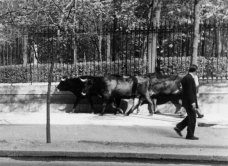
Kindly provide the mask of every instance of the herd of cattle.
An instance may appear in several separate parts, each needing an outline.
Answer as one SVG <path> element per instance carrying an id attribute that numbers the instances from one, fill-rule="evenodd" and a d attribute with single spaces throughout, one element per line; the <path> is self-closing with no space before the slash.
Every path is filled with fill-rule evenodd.
<path id="1" fill-rule="evenodd" d="M 72 112 L 74 112 L 75 108 L 79 103 L 82 98 L 87 98 L 92 108 L 93 112 L 95 112 L 93 103 L 92 96 L 100 96 L 103 100 L 103 107 L 101 113 L 102 116 L 105 112 L 106 103 L 110 102 L 112 107 L 115 109 L 115 114 L 119 112 L 128 115 L 130 114 L 141 105 L 148 102 L 148 107 L 150 115 L 153 115 L 154 112 L 156 112 L 156 105 L 165 103 L 171 101 L 177 108 L 181 108 L 181 103 L 179 102 L 181 98 L 182 93 L 181 86 L 181 80 L 185 75 L 185 73 L 174 75 L 168 76 L 162 75 L 155 73 L 150 73 L 142 76 L 127 77 L 118 75 L 111 75 L 102 77 L 92 76 L 84 76 L 72 78 L 63 77 L 57 87 L 58 91 L 70 91 L 76 96 L 76 100 L 74 104 Z M 139 99 L 137 104 L 133 104 L 129 111 L 124 113 L 120 106 L 121 99 L 130 99 L 130 98 L 134 99 L 137 98 Z"/>

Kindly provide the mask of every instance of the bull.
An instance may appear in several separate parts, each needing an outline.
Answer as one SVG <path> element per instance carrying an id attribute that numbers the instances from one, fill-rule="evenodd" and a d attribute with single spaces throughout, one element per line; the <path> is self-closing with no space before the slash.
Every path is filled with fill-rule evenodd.
<path id="1" fill-rule="evenodd" d="M 154 108 L 153 109 L 156 113 L 156 105 L 159 104 L 163 104 L 169 101 L 171 101 L 176 107 L 177 108 L 176 111 L 180 110 L 181 106 L 181 103 L 179 102 L 181 98 L 181 79 L 185 76 L 184 72 L 182 75 L 182 73 L 175 75 L 168 76 L 164 75 L 160 75 L 156 73 L 149 73 L 144 76 L 147 76 L 149 79 L 149 84 L 148 91 L 150 91 L 151 96 L 150 96 L 153 103 Z M 145 103 L 146 103 L 145 99 L 141 98 L 138 103 L 139 106 Z M 128 114 L 132 113 L 135 110 L 131 110 L 131 113 L 129 110 Z M 139 112 L 139 109 L 136 111 Z"/>
<path id="2" fill-rule="evenodd" d="M 137 97 L 143 98 L 148 102 L 150 115 L 154 114 L 153 113 L 153 104 L 150 98 L 150 92 L 148 91 L 149 83 L 149 79 L 147 76 L 143 76 L 127 77 L 127 78 L 119 76 L 114 75 L 110 75 L 104 77 L 99 80 L 87 79 L 89 80 L 85 83 L 85 87 L 83 91 L 87 94 L 89 94 L 94 88 L 103 99 L 103 106 L 101 114 L 102 115 L 104 114 L 106 105 L 108 101 L 112 101 L 112 106 L 115 110 L 115 114 L 116 114 L 118 110 L 119 112 L 123 112 L 119 107 L 114 105 L 114 101 L 116 100 L 120 101 L 123 98 L 133 98 L 133 99 Z M 130 110 L 133 110 L 135 109 L 139 106 L 134 104 Z"/>
<path id="3" fill-rule="evenodd" d="M 101 77 L 84 76 L 73 78 L 67 78 L 65 75 L 61 80 L 59 84 L 58 84 L 56 88 L 60 91 L 69 91 L 73 93 L 76 97 L 76 99 L 74 103 L 73 108 L 71 112 L 73 112 L 74 114 L 76 106 L 78 105 L 81 99 L 87 98 L 92 108 L 92 112 L 95 112 L 94 105 L 93 106 L 92 96 L 96 96 L 97 95 L 96 91 L 95 93 L 92 92 L 88 94 L 84 93 L 83 91 L 85 84 L 85 82 L 89 79 L 95 79 L 95 80 L 100 78 Z"/>
<path id="4" fill-rule="evenodd" d="M 153 101 L 155 114 L 157 113 L 157 105 L 160 105 L 165 104 L 169 102 L 171 102 L 175 107 L 176 108 L 175 113 L 177 113 L 181 111 L 182 105 L 181 98 L 182 100 L 182 92 L 179 92 L 175 94 L 155 94 L 151 96 L 151 100 Z M 145 102 L 144 100 L 141 105 L 146 104 L 147 104 L 146 100 Z M 138 108 L 137 113 L 138 114 L 140 110 Z"/>
<path id="5" fill-rule="evenodd" d="M 150 77 L 151 84 L 150 85 L 150 89 L 155 92 L 153 94 L 151 97 L 151 101 L 152 100 L 154 104 L 154 109 L 156 114 L 156 106 L 159 105 L 164 104 L 168 102 L 171 102 L 176 108 L 175 114 L 181 110 L 182 106 L 182 101 L 181 103 L 182 97 L 182 92 L 181 83 L 180 83 L 182 78 L 187 74 L 185 73 L 180 73 L 176 75 L 161 75 L 154 73 L 150 73 L 152 74 L 147 74 L 148 77 Z M 196 113 L 199 119 L 200 118 L 204 117 L 204 115 L 200 113 L 199 108 L 198 110 L 197 108 Z M 181 111 L 181 116 L 184 116 L 184 112 Z M 143 101 L 142 104 L 146 103 L 146 101 Z M 137 111 L 138 114 L 139 110 L 139 108 Z M 197 83 L 197 87 L 198 89 L 198 85 Z M 198 108 L 198 104 L 197 102 L 197 106 Z"/>

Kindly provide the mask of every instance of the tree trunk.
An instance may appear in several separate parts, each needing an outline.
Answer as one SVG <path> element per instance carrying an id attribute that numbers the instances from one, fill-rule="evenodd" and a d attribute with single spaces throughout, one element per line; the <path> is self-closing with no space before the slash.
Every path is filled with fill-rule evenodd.
<path id="1" fill-rule="evenodd" d="M 52 48 L 50 52 L 49 50 L 48 52 L 50 55 L 50 59 L 51 65 L 48 72 L 48 82 L 47 99 L 47 105 L 46 109 L 47 114 L 46 119 L 46 139 L 47 143 L 51 143 L 51 134 L 50 130 L 51 132 L 50 125 L 50 112 L 51 96 L 51 86 L 53 75 L 54 66 L 55 60 L 58 55 L 56 54 L 59 54 L 59 49 L 58 51 L 60 39 L 59 37 L 60 35 L 60 30 L 58 30 L 57 33 L 57 40 L 56 47 L 55 52 Z"/>
<path id="2" fill-rule="evenodd" d="M 200 16 L 200 1 L 202 0 L 195 0 L 194 9 L 194 33 L 193 46 L 192 61 L 191 63 L 197 65 L 197 58 L 198 50 L 199 32 Z"/>
<path id="3" fill-rule="evenodd" d="M 55 61 L 55 57 L 57 57 L 59 52 L 60 51 L 56 51 L 55 54 L 52 49 L 50 52 L 48 52 L 51 56 L 50 55 L 51 59 L 51 65 L 49 69 L 48 78 L 48 82 L 47 99 L 47 105 L 46 109 L 47 114 L 46 119 L 46 139 L 47 143 L 51 143 L 51 139 L 50 124 L 50 112 L 51 96 L 51 84 L 53 76 L 54 65 Z M 75 2 L 75 4 L 77 0 L 71 0 L 71 1 L 63 10 L 59 24 L 61 27 L 63 23 L 65 10 L 70 7 L 70 6 L 74 4 L 72 3 Z M 59 42 L 60 30 L 58 30 L 57 34 L 58 36 L 56 48 L 59 48 Z"/>
<path id="4" fill-rule="evenodd" d="M 148 48 L 148 64 L 149 62 L 148 71 L 151 73 L 155 72 L 156 63 L 157 51 L 157 33 L 156 29 L 160 27 L 160 17 L 162 1 L 160 0 L 154 0 L 153 3 L 153 5 L 149 12 L 150 13 L 149 18 L 151 20 L 150 23 L 154 23 L 153 24 L 152 28 L 153 26 L 152 32 L 149 33 Z M 152 12 L 155 10 L 155 13 Z"/>
<path id="5" fill-rule="evenodd" d="M 28 49 L 27 51 L 28 45 L 28 35 L 26 35 L 28 34 L 24 35 L 23 40 L 24 40 L 23 43 L 23 65 L 26 65 L 28 61 Z"/>
<path id="6" fill-rule="evenodd" d="M 36 64 L 38 63 L 38 45 L 34 43 L 33 46 L 33 52 L 32 50 L 33 58 L 33 63 Z"/>
<path id="7" fill-rule="evenodd" d="M 219 26 L 220 26 L 217 22 L 215 17 L 215 26 L 214 24 L 215 28 L 214 26 L 215 36 L 215 56 L 219 58 L 221 54 L 222 47 L 221 38 L 221 34 Z"/>
<path id="8" fill-rule="evenodd" d="M 217 46 L 218 50 L 218 58 L 220 58 L 222 51 L 222 47 L 221 36 L 221 32 L 219 28 L 218 32 L 218 36 L 217 34 L 218 40 L 218 48 Z"/>
<path id="9" fill-rule="evenodd" d="M 100 33 L 98 37 L 99 43 L 98 41 L 99 47 L 98 60 L 99 61 L 103 60 L 102 59 L 102 40 L 103 38 L 101 34 Z"/>
<path id="10" fill-rule="evenodd" d="M 108 63 L 111 59 L 111 55 L 110 51 L 111 47 L 111 40 L 110 33 L 108 33 L 107 36 L 107 56 L 106 60 Z"/>
<path id="11" fill-rule="evenodd" d="M 98 56 L 98 60 L 101 61 L 102 59 L 102 45 L 103 35 L 102 37 L 103 33 L 102 18 L 102 14 L 100 14 L 99 19 L 99 23 L 98 24 L 99 28 L 97 29 L 99 29 L 98 36 L 98 42 L 99 40 L 98 44 L 99 50 Z"/>
<path id="12" fill-rule="evenodd" d="M 74 58 L 73 60 L 75 65 L 78 61 L 76 60 L 78 59 L 77 54 L 77 43 L 76 39 L 77 41 L 76 28 L 77 24 L 76 23 L 77 19 L 76 15 L 77 17 L 76 13 L 76 9 L 78 1 L 79 0 L 74 0 L 75 13 L 74 14 L 74 31 L 73 35 L 74 33 L 73 41 L 73 45 L 74 49 L 73 54 L 74 52 L 73 56 L 74 55 L 73 59 Z"/>
<path id="13" fill-rule="evenodd" d="M 78 61 L 77 60 L 77 45 L 75 41 L 75 38 L 74 41 L 74 45 L 73 43 L 74 47 L 74 63 L 75 65 Z"/>
<path id="14" fill-rule="evenodd" d="M 51 96 L 51 85 L 53 73 L 54 64 L 53 57 L 52 60 L 51 65 L 50 67 L 48 77 L 48 83 L 47 98 L 47 110 L 46 125 L 46 139 L 47 143 L 51 143 L 51 139 L 50 124 L 50 112 Z"/>
<path id="15" fill-rule="evenodd" d="M 117 19 L 115 15 L 114 17 L 114 22 L 113 31 L 112 46 L 112 61 L 115 61 L 116 59 L 116 33 L 115 32 L 117 28 Z"/>

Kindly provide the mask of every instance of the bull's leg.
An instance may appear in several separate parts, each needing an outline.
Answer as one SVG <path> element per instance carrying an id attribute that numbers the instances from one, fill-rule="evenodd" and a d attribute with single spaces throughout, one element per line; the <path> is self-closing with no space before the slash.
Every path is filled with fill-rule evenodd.
<path id="1" fill-rule="evenodd" d="M 82 98 L 76 97 L 76 102 L 75 100 L 73 108 L 71 112 L 73 112 L 74 114 L 76 106 L 78 105 L 81 99 Z"/>
<path id="2" fill-rule="evenodd" d="M 117 98 L 115 99 L 116 105 L 116 107 L 119 108 L 121 102 L 121 98 Z"/>
<path id="3" fill-rule="evenodd" d="M 125 115 L 127 115 L 127 116 L 131 113 L 132 113 L 135 107 L 135 98 L 133 98 L 133 102 L 132 106 L 129 110 Z"/>
<path id="4" fill-rule="evenodd" d="M 176 106 L 175 114 L 179 113 L 181 109 L 182 105 L 180 104 L 174 104 L 175 108 Z"/>
<path id="5" fill-rule="evenodd" d="M 101 116 L 105 115 L 104 114 L 107 103 L 107 99 L 104 99 L 103 104 L 102 113 L 101 111 Z"/>
<path id="6" fill-rule="evenodd" d="M 138 114 L 140 111 L 139 107 L 141 106 L 143 101 L 146 99 L 144 99 L 140 101 L 140 97 L 138 103 L 139 104 L 137 108 L 137 110 L 136 114 Z M 140 103 L 140 102 L 141 102 L 141 103 Z"/>
<path id="7" fill-rule="evenodd" d="M 112 108 L 116 109 L 115 110 L 114 114 L 115 114 L 116 116 L 117 112 L 121 112 L 122 113 L 123 112 L 122 109 L 121 109 L 117 107 L 116 106 L 113 100 L 111 103 Z M 118 100 L 117 102 L 119 102 Z M 119 105 L 118 103 L 117 105 Z"/>
<path id="8" fill-rule="evenodd" d="M 117 112 L 123 113 L 123 110 L 120 108 L 119 108 L 121 100 L 121 98 L 116 98 L 115 101 L 115 103 L 113 101 L 111 104 L 112 108 L 116 109 L 115 110 L 114 114 L 115 114 L 116 116 Z M 115 104 L 116 103 L 116 106 Z"/>
<path id="9" fill-rule="evenodd" d="M 138 114 L 140 111 L 139 107 L 138 106 L 136 114 Z"/>
<path id="10" fill-rule="evenodd" d="M 147 100 L 149 109 L 150 116 L 152 116 L 154 112 L 154 105 L 152 101 L 151 100 L 149 95 L 145 95 L 145 99 Z"/>
<path id="11" fill-rule="evenodd" d="M 140 97 L 138 102 L 135 106 L 134 103 L 132 107 L 131 108 L 125 115 L 128 116 L 132 113 L 133 113 L 133 111 L 139 107 L 142 103 L 144 101 L 144 97 Z"/>
<path id="12" fill-rule="evenodd" d="M 95 111 L 93 103 L 91 96 L 87 95 L 86 96 L 92 108 L 92 109 L 93 112 L 91 113 L 95 113 Z"/>
<path id="13" fill-rule="evenodd" d="M 152 99 L 154 112 L 155 114 L 158 113 L 157 110 L 157 99 Z M 149 108 L 149 103 L 148 105 L 148 110 Z"/>

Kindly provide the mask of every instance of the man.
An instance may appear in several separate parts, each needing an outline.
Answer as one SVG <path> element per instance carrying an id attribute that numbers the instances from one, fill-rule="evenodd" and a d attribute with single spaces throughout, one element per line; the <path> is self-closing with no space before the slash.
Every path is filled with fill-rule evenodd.
<path id="1" fill-rule="evenodd" d="M 203 118 L 204 116 L 205 115 L 201 113 L 199 108 L 198 103 L 196 103 L 196 107 L 197 109 L 196 110 L 197 118 Z M 199 85 L 198 77 L 195 73 L 194 78 L 194 79 L 196 86 L 197 95 L 198 95 Z M 180 116 L 182 118 L 186 117 L 187 115 L 186 111 L 182 109 L 180 112 L 181 113 Z"/>
<path id="2" fill-rule="evenodd" d="M 189 73 L 185 76 L 183 78 L 181 81 L 182 89 L 183 93 L 182 100 L 182 106 L 186 109 L 187 115 L 180 123 L 178 123 L 174 129 L 180 137 L 182 135 L 181 131 L 186 127 L 187 127 L 187 132 L 186 139 L 193 140 L 198 140 L 199 138 L 194 136 L 195 129 L 196 125 L 196 118 L 197 100 L 197 92 L 196 85 L 194 79 L 195 73 L 196 75 L 197 66 L 195 65 L 191 65 L 189 69 Z"/>

